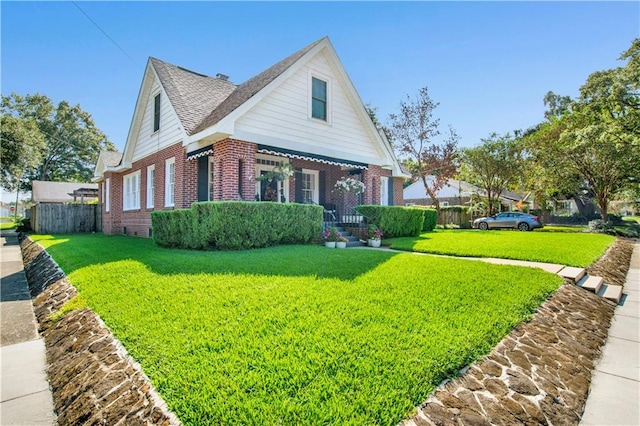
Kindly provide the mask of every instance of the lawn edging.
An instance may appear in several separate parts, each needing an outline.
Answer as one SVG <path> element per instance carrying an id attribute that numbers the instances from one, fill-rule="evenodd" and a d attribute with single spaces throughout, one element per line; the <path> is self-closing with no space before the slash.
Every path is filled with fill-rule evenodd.
<path id="1" fill-rule="evenodd" d="M 533 421 L 542 424 L 561 424 L 578 425 L 583 414 L 593 371 L 608 337 L 608 332 L 616 305 L 566 281 L 563 285 L 544 302 L 530 320 L 519 325 L 492 350 L 491 354 L 463 370 L 458 378 L 442 383 L 417 410 L 417 415 L 402 422 L 401 426 L 414 426 L 424 424 L 519 424 Z M 629 268 L 628 244 L 618 241 L 589 268 L 600 269 L 614 266 L 625 271 Z"/>
<path id="2" fill-rule="evenodd" d="M 78 294 L 58 265 L 44 249 L 24 234 L 20 234 L 19 238 L 27 280 L 39 329 L 45 340 L 48 368 L 47 375 L 52 390 L 55 410 L 60 424 L 98 423 L 113 424 L 120 422 L 127 424 L 140 424 L 181 425 L 180 421 L 168 408 L 138 364 L 104 324 L 97 314 L 88 308 L 65 310 L 65 305 L 76 298 Z"/>

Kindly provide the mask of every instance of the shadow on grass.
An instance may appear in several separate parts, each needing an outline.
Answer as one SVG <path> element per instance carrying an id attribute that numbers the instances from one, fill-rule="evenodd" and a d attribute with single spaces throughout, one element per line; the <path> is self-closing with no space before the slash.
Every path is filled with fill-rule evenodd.
<path id="1" fill-rule="evenodd" d="M 344 280 L 351 280 L 375 268 L 397 254 L 383 251 L 360 249 L 330 249 L 317 245 L 292 245 L 240 251 L 203 251 L 160 248 L 151 239 L 120 236 L 107 236 L 100 234 L 70 234 L 58 236 L 32 236 L 33 239 L 43 245 L 65 272 L 69 274 L 80 268 L 124 260 L 134 260 L 142 263 L 155 273 L 166 275 L 177 274 L 247 274 L 273 276 L 314 276 L 320 278 L 336 278 Z"/>

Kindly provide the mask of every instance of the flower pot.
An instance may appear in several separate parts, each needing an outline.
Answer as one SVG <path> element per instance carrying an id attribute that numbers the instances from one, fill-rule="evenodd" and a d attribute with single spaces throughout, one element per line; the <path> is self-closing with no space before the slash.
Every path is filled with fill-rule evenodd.
<path id="1" fill-rule="evenodd" d="M 372 241 L 373 241 L 372 239 L 368 239 L 367 242 L 367 246 L 372 247 Z"/>
<path id="2" fill-rule="evenodd" d="M 371 247 L 378 248 L 381 246 L 381 240 L 379 239 L 373 239 L 368 241 L 372 242 L 371 243 Z"/>
<path id="3" fill-rule="evenodd" d="M 346 248 L 346 244 L 348 243 L 344 242 L 336 242 L 336 248 Z"/>
<path id="4" fill-rule="evenodd" d="M 325 241 L 325 247 L 330 248 L 335 248 L 336 246 L 336 242 L 331 242 L 327 241 L 326 243 Z"/>

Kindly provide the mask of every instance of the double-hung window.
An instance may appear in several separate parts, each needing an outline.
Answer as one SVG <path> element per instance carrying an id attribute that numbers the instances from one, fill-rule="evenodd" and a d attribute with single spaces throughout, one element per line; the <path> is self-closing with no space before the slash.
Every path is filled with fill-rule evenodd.
<path id="1" fill-rule="evenodd" d="M 315 204 L 319 204 L 319 193 L 318 189 L 319 175 L 318 171 L 310 170 L 303 169 L 301 176 L 302 190 L 302 198 L 304 203 Z"/>
<path id="2" fill-rule="evenodd" d="M 107 178 L 104 183 L 104 196 L 103 194 L 105 206 L 105 211 L 108 212 L 110 211 L 110 178 Z"/>
<path id="3" fill-rule="evenodd" d="M 147 192 L 146 197 L 146 208 L 153 208 L 155 199 L 154 195 L 155 185 L 155 165 L 147 166 L 147 183 L 146 188 Z"/>
<path id="4" fill-rule="evenodd" d="M 124 176 L 123 183 L 123 210 L 134 210 L 140 208 L 140 172 L 139 170 L 135 172 Z"/>
<path id="5" fill-rule="evenodd" d="M 165 207 L 173 207 L 175 204 L 175 158 L 170 158 L 165 161 Z"/>
<path id="6" fill-rule="evenodd" d="M 322 120 L 327 122 L 328 112 L 328 103 L 327 86 L 327 82 L 316 77 L 312 77 L 311 81 L 312 89 L 312 103 L 311 107 L 312 111 L 311 117 Z"/>
<path id="7" fill-rule="evenodd" d="M 160 93 L 158 93 L 154 98 L 154 107 L 153 128 L 153 132 L 159 131 L 160 127 Z"/>

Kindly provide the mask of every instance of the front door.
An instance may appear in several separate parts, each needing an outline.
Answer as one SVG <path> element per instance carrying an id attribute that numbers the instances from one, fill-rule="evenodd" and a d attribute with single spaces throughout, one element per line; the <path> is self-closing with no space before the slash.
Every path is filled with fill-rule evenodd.
<path id="1" fill-rule="evenodd" d="M 260 195 L 261 201 L 271 201 L 278 202 L 278 181 L 274 179 L 270 181 L 268 180 L 262 180 L 260 183 Z M 261 171 L 262 176 L 266 175 L 269 172 L 265 171 Z"/>

